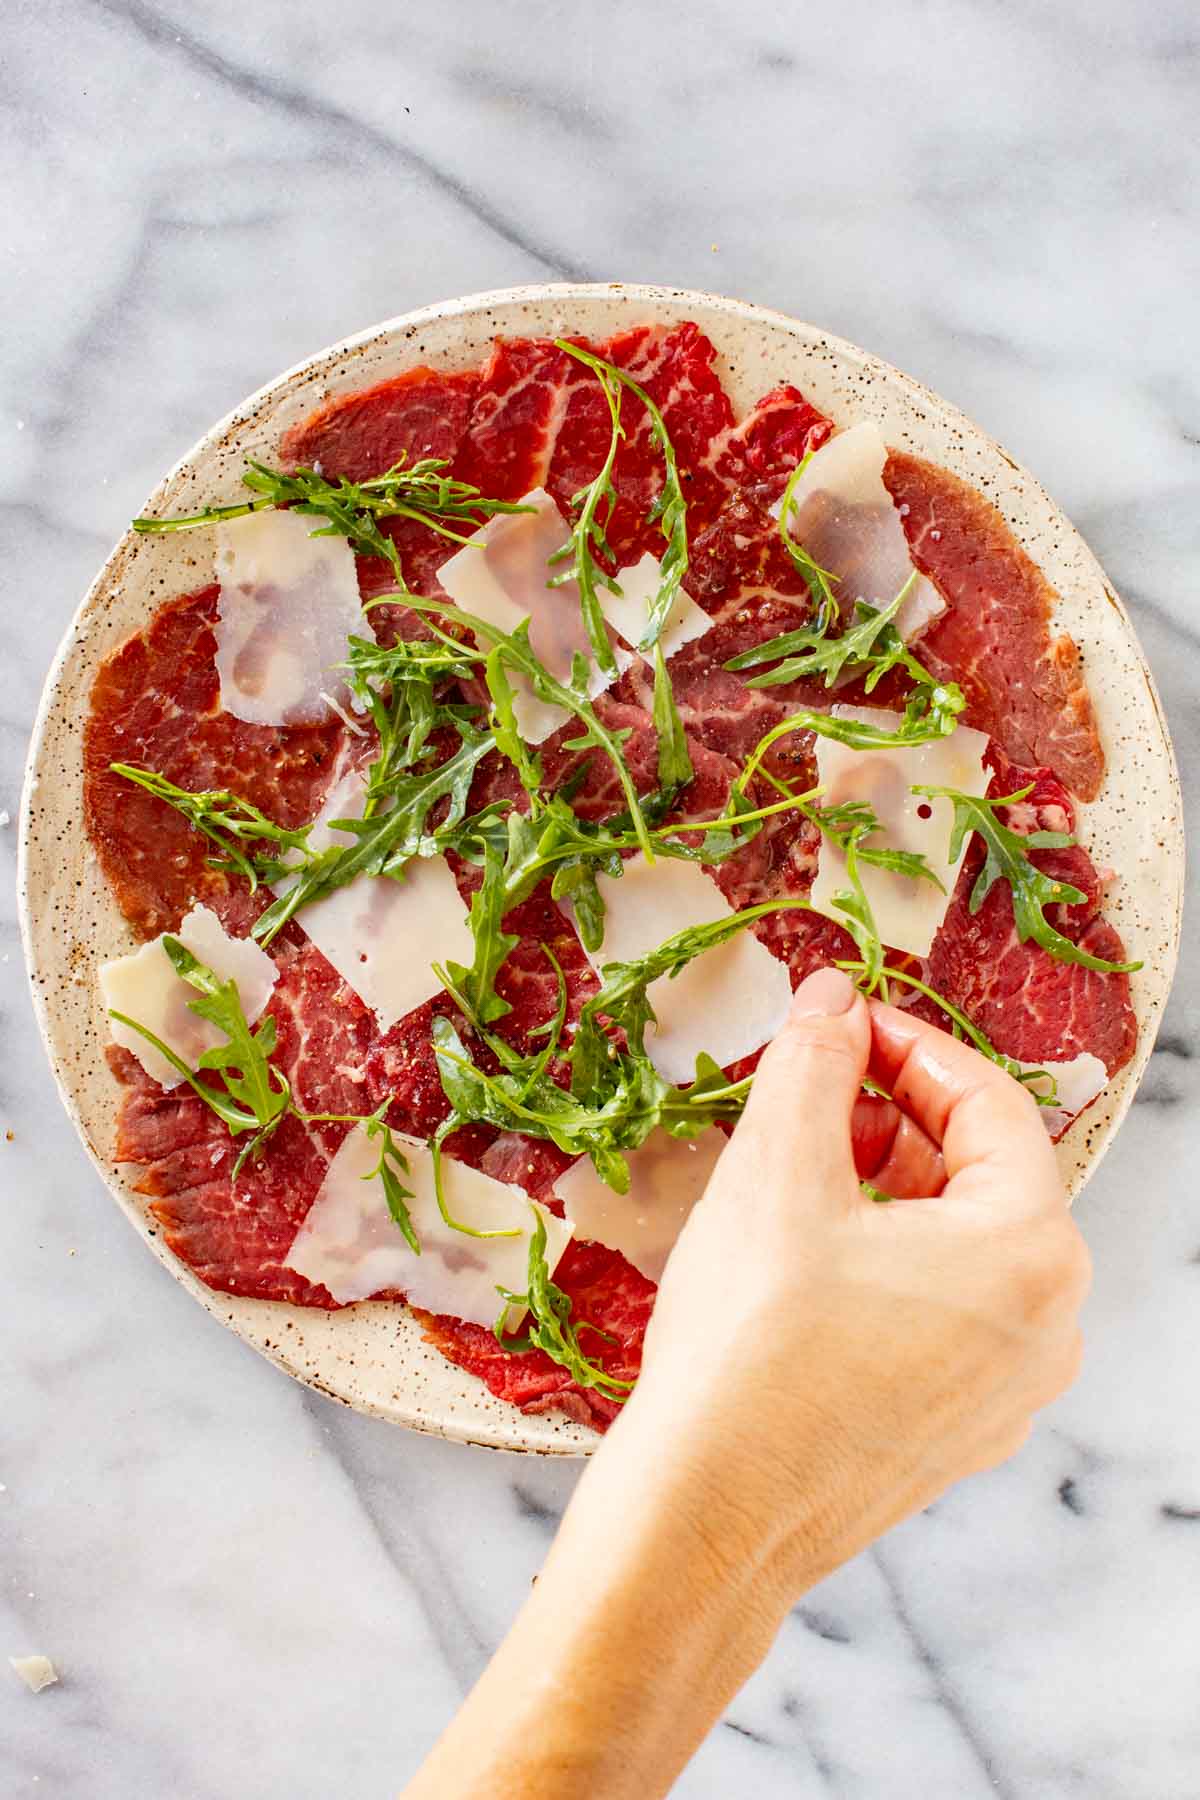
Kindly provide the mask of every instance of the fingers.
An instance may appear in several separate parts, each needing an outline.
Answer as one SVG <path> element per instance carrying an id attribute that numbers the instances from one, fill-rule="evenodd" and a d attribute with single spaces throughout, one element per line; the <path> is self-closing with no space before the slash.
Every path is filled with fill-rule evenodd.
<path id="1" fill-rule="evenodd" d="M 731 1149 L 746 1154 L 752 1144 L 762 1178 L 817 1199 L 835 1197 L 839 1206 L 858 1192 L 851 1138 L 851 1117 L 867 1064 L 871 1035 L 866 1005 L 847 977 L 835 968 L 823 968 L 811 975 L 797 988 L 787 1023 L 762 1057 L 742 1121 L 732 1139 Z"/>
<path id="2" fill-rule="evenodd" d="M 879 1190 L 896 1200 L 940 1194 L 946 1183 L 946 1170 L 941 1150 L 911 1118 L 901 1114 L 887 1155 L 870 1179 Z"/>
<path id="3" fill-rule="evenodd" d="M 852 1138 L 856 1171 L 860 1177 L 895 1199 L 939 1194 L 945 1184 L 945 1171 L 940 1148 L 888 1098 L 864 1093 L 856 1101 L 852 1117 Z"/>
<path id="4" fill-rule="evenodd" d="M 1063 1199 L 1053 1152 L 1032 1098 L 1007 1073 L 964 1042 L 906 1012 L 873 1000 L 870 1004 L 872 1028 L 871 1072 L 933 1141 L 941 1144 L 948 1181 L 970 1168 L 980 1168 L 1000 1176 L 996 1190 L 1034 1204 Z"/>

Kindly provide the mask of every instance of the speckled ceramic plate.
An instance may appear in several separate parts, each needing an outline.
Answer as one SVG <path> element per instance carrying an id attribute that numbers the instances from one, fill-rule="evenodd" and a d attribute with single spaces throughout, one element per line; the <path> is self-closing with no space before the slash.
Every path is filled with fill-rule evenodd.
<path id="1" fill-rule="evenodd" d="M 1141 1036 L 1137 1056 L 1058 1151 L 1072 1195 L 1095 1168 L 1126 1111 L 1149 1056 L 1175 962 L 1180 924 L 1183 852 L 1177 773 L 1157 693 L 1125 612 L 1087 546 L 1030 474 L 951 406 L 899 371 L 816 328 L 742 302 L 679 290 L 634 286 L 552 285 L 467 297 L 410 314 L 340 344 L 280 377 L 212 429 L 150 496 L 147 513 L 188 512 L 235 495 L 245 456 L 272 461 L 284 430 L 330 397 L 392 376 L 419 362 L 455 369 L 479 364 L 496 334 L 607 334 L 640 321 L 696 320 L 717 345 L 721 373 L 739 411 L 780 380 L 793 381 L 843 426 L 868 415 L 879 421 L 889 442 L 949 467 L 992 498 L 1062 597 L 1055 621 L 1082 649 L 1110 763 L 1103 794 L 1081 817 L 1081 834 L 1098 863 L 1121 871 L 1106 910 L 1146 969 L 1132 981 Z M 594 1434 L 559 1415 L 523 1416 L 427 1347 L 404 1307 L 365 1303 L 333 1314 L 211 1293 L 163 1246 L 146 1204 L 111 1161 L 118 1090 L 101 1054 L 107 1035 L 94 980 L 97 965 L 132 945 L 81 830 L 81 729 L 94 670 L 165 598 L 211 579 L 205 543 L 199 535 L 144 539 L 127 532 L 104 567 L 68 629 L 45 689 L 32 744 L 20 839 L 22 920 L 37 1013 L 67 1110 L 112 1194 L 155 1254 L 206 1308 L 295 1377 L 367 1413 L 449 1437 L 526 1452 L 579 1454 L 593 1446 Z"/>

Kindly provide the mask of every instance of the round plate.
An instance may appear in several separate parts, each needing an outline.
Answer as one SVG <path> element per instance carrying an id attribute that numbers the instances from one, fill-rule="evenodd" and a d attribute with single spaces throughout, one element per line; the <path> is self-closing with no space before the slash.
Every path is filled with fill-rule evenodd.
<path id="1" fill-rule="evenodd" d="M 264 388 L 211 430 L 150 496 L 147 513 L 187 512 L 234 497 L 245 457 L 274 461 L 283 431 L 336 394 L 369 386 L 419 363 L 458 369 L 480 364 L 496 335 L 584 334 L 597 339 L 639 322 L 695 320 L 718 347 L 718 367 L 739 413 L 774 384 L 791 380 L 842 426 L 867 416 L 878 420 L 888 441 L 952 469 L 992 499 L 1062 597 L 1054 622 L 1079 643 L 1110 762 L 1104 791 L 1081 818 L 1081 836 L 1100 866 L 1119 870 L 1106 910 L 1145 969 L 1132 980 L 1140 1037 L 1137 1056 L 1059 1149 L 1061 1170 L 1073 1196 L 1096 1166 L 1127 1109 L 1148 1058 L 1174 966 L 1180 927 L 1183 851 L 1177 772 L 1158 696 L 1125 611 L 1086 545 L 1032 476 L 949 404 L 885 363 L 808 325 L 746 303 L 687 291 L 640 286 L 555 284 L 466 297 L 409 314 L 324 351 Z M 48 679 L 32 742 L 21 829 L 21 913 L 36 1010 L 66 1107 L 108 1188 L 152 1250 L 203 1305 L 264 1354 L 302 1381 L 367 1413 L 457 1439 L 528 1452 L 578 1454 L 593 1448 L 595 1435 L 559 1414 L 523 1416 L 427 1345 L 404 1307 L 365 1303 L 336 1313 L 224 1296 L 208 1289 L 166 1248 L 143 1199 L 111 1160 L 118 1090 L 101 1053 L 108 1037 L 95 982 L 97 965 L 133 946 L 79 825 L 82 805 L 81 733 L 94 673 L 103 659 L 146 621 L 162 599 L 209 582 L 212 566 L 199 533 L 148 539 L 125 533 L 70 625 Z"/>

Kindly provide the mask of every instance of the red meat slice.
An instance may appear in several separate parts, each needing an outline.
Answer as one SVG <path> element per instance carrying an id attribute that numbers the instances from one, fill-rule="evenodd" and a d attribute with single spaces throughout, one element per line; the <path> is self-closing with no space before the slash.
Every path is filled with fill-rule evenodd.
<path id="1" fill-rule="evenodd" d="M 713 440 L 705 459 L 705 467 L 710 468 L 730 494 L 740 493 L 764 506 L 780 498 L 793 471 L 806 454 L 819 448 L 831 434 L 834 425 L 794 387 L 784 383 L 761 398 L 744 419 Z"/>
<path id="2" fill-rule="evenodd" d="M 885 481 L 901 513 L 914 563 L 938 585 L 950 606 L 922 637 L 920 656 L 937 675 L 958 681 L 969 701 L 965 721 L 992 736 L 1018 765 L 1050 767 L 1073 793 L 1085 800 L 1095 799 L 1104 775 L 1104 756 L 1076 645 L 1069 637 L 1050 638 L 1050 617 L 1058 595 L 1022 548 L 996 508 L 972 487 L 949 472 L 907 454 L 891 452 L 885 468 Z"/>
<path id="3" fill-rule="evenodd" d="M 928 959 L 929 984 L 964 1011 L 998 1049 L 1025 1062 L 1068 1060 L 1087 1051 L 1101 1058 L 1111 1076 L 1132 1059 L 1137 1032 L 1127 975 L 1097 972 L 1053 958 L 1036 943 L 1018 941 L 1008 884 L 997 880 L 976 915 L 970 913 L 970 894 L 985 854 L 977 839 L 971 845 L 953 897 Z M 1098 912 L 1104 886 L 1086 852 L 1078 847 L 1030 852 L 1034 864 L 1085 894 L 1084 903 L 1055 909 L 1055 927 L 1087 951 L 1110 962 L 1126 960 L 1120 935 Z M 1015 792 L 1032 781 L 1035 789 L 1023 806 L 1006 810 L 1007 823 L 1016 831 L 1074 829 L 1074 811 L 1069 793 L 1049 768 L 1019 769 L 993 751 L 992 798 Z"/>
<path id="4" fill-rule="evenodd" d="M 110 763 L 120 761 L 158 771 L 181 787 L 194 790 L 228 787 L 254 801 L 267 816 L 288 827 L 303 825 L 319 808 L 345 730 L 341 722 L 285 729 L 247 724 L 220 710 L 213 630 L 218 589 L 213 586 L 160 607 L 148 625 L 102 664 L 93 685 L 84 737 L 84 816 L 86 829 L 124 916 L 143 938 L 174 927 L 193 900 L 213 906 L 231 929 L 245 930 L 257 910 L 244 881 L 205 867 L 213 847 L 171 807 L 110 771 Z"/>
<path id="5" fill-rule="evenodd" d="M 593 1332 L 584 1332 L 583 1343 L 588 1355 L 618 1379 L 632 1381 L 640 1368 L 642 1344 L 657 1289 L 618 1253 L 597 1244 L 570 1242 L 553 1276 L 556 1283 L 571 1296 L 575 1326 L 589 1320 L 610 1336 L 611 1342 Z M 595 1390 L 577 1388 L 566 1371 L 539 1350 L 520 1355 L 505 1353 L 490 1330 L 453 1318 L 420 1314 L 428 1339 L 453 1362 L 481 1378 L 492 1393 L 531 1413 L 558 1407 L 580 1421 L 603 1430 L 620 1409 L 618 1404 Z"/>
<path id="6" fill-rule="evenodd" d="M 286 433 L 280 452 L 285 467 L 318 466 L 323 475 L 361 481 L 381 474 L 399 461 L 412 463 L 429 456 L 453 461 L 458 451 L 479 382 L 478 372 L 447 373 L 419 367 L 366 390 L 337 398 Z"/>
<path id="7" fill-rule="evenodd" d="M 239 1146 L 231 1140 L 226 1127 L 187 1086 L 164 1093 L 126 1052 L 112 1049 L 109 1061 L 126 1088 L 118 1126 L 117 1159 L 144 1168 L 136 1190 L 148 1196 L 170 1248 L 210 1286 L 219 1291 L 328 1307 L 334 1304 L 326 1290 L 283 1268 L 283 1260 L 323 1180 L 327 1163 L 347 1129 L 339 1125 L 305 1127 L 294 1115 L 283 1122 L 260 1161 L 246 1164 L 235 1186 L 231 1174 Z M 373 1017 L 313 946 L 297 933 L 295 942 L 277 942 L 273 952 L 281 973 L 268 1009 L 276 1022 L 279 1043 L 275 1060 L 291 1081 L 298 1105 L 312 1111 L 368 1113 L 379 1103 L 370 1084 L 370 1048 L 377 1034 Z"/>

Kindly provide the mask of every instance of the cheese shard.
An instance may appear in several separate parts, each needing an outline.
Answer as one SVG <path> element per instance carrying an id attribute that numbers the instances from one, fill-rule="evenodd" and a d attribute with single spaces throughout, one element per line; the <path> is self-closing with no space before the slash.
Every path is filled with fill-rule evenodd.
<path id="1" fill-rule="evenodd" d="M 32 1654 L 27 1656 L 9 1657 L 10 1665 L 28 1689 L 35 1694 L 58 1682 L 59 1676 L 51 1660 L 43 1654 Z"/>
<path id="2" fill-rule="evenodd" d="M 831 808 L 847 802 L 866 802 L 879 820 L 881 831 L 867 841 L 870 846 L 920 853 L 945 888 L 859 861 L 859 875 L 884 945 L 918 956 L 927 955 L 946 911 L 967 847 L 950 863 L 948 852 L 954 816 L 952 802 L 943 798 L 928 799 L 910 792 L 915 785 L 944 786 L 975 796 L 985 795 L 990 778 L 982 760 L 989 740 L 985 734 L 961 725 L 950 735 L 927 744 L 856 750 L 831 738 L 817 737 L 816 756 L 823 807 Z M 844 924 L 845 917 L 833 904 L 835 894 L 849 890 L 844 854 L 826 837 L 822 838 L 811 902 L 820 911 Z M 833 706 L 832 717 L 862 721 L 895 732 L 903 717 L 892 710 L 872 707 Z"/>
<path id="3" fill-rule="evenodd" d="M 527 617 L 531 649 L 549 672 L 562 683 L 570 681 L 574 655 L 582 655 L 592 668 L 587 693 L 593 699 L 617 678 L 598 669 L 581 613 L 578 585 L 573 579 L 552 588 L 549 583 L 564 565 L 550 563 L 550 557 L 568 544 L 570 532 L 551 496 L 539 487 L 524 496 L 521 503 L 535 509 L 531 513 L 494 516 L 439 572 L 440 585 L 456 604 L 510 634 Z M 645 630 L 647 609 L 660 580 L 660 564 L 647 552 L 636 565 L 619 573 L 620 595 L 600 587 L 599 602 L 607 621 L 633 646 Z M 518 723 L 528 743 L 539 744 L 569 718 L 564 709 L 540 699 L 524 677 L 510 671 Z M 668 618 L 661 639 L 666 657 L 710 628 L 710 618 L 681 591 Z M 630 652 L 614 645 L 618 674 L 630 666 Z"/>
<path id="4" fill-rule="evenodd" d="M 391 1137 L 409 1165 L 399 1179 L 411 1195 L 405 1200 L 422 1250 L 415 1255 L 390 1214 L 381 1180 L 372 1176 L 380 1158 L 381 1140 L 369 1138 L 365 1123 L 353 1127 L 327 1168 L 323 1184 L 288 1252 L 284 1266 L 325 1287 L 341 1305 L 394 1289 L 404 1293 L 410 1304 L 433 1313 L 448 1314 L 490 1328 L 502 1309 L 497 1286 L 519 1293 L 527 1291 L 529 1245 L 537 1214 L 547 1226 L 546 1262 L 552 1274 L 573 1232 L 572 1222 L 557 1217 L 516 1187 L 504 1184 L 449 1157 L 442 1158 L 443 1184 L 449 1215 L 475 1230 L 515 1231 L 518 1235 L 483 1239 L 455 1229 L 443 1219 L 435 1192 L 432 1154 L 423 1142 L 394 1131 Z M 519 1325 L 525 1309 L 510 1306 L 505 1323 L 511 1331 Z"/>
<path id="5" fill-rule="evenodd" d="M 606 619 L 635 648 L 646 629 L 649 608 L 657 592 L 661 577 L 661 564 L 647 551 L 637 563 L 619 571 L 617 579 L 622 591 L 618 596 L 605 589 L 600 590 L 600 603 Z M 664 623 L 659 639 L 664 657 L 668 660 L 689 642 L 712 629 L 712 619 L 680 588 Z"/>
<path id="6" fill-rule="evenodd" d="M 720 945 L 700 954 L 674 977 L 660 977 L 647 991 L 658 1022 L 647 1029 L 646 1048 L 655 1066 L 666 1080 L 679 1084 L 694 1080 L 696 1056 L 705 1051 L 722 1067 L 760 1047 L 776 1034 L 786 1018 L 792 989 L 787 970 L 746 927 Z M 712 880 L 695 864 L 662 858 L 651 867 L 640 854 L 625 861 L 620 879 L 601 874 L 597 880 L 607 908 L 602 948 L 588 956 L 598 971 L 607 962 L 637 960 L 685 928 L 732 917 L 733 912 Z"/>
<path id="7" fill-rule="evenodd" d="M 369 635 L 367 617 L 362 613 L 354 551 L 344 538 L 312 535 L 315 519 L 293 511 L 271 509 L 218 525 L 214 569 L 220 585 L 215 636 L 222 709 L 245 722 L 271 727 L 320 723 L 351 698 L 338 666 L 346 661 L 349 634 Z"/>
<path id="8" fill-rule="evenodd" d="M 1053 1107 L 1040 1107 L 1039 1113 L 1043 1123 L 1053 1139 L 1059 1137 L 1067 1126 L 1097 1098 L 1107 1084 L 1108 1076 L 1105 1064 L 1092 1053 L 1082 1053 L 1067 1061 L 1021 1062 L 1021 1068 L 1029 1074 L 1041 1069 L 1054 1078 L 1058 1104 Z M 1049 1093 L 1048 1083 L 1043 1082 L 1029 1084 L 1035 1092 Z"/>
<path id="9" fill-rule="evenodd" d="M 205 1051 L 225 1041 L 225 1033 L 190 1010 L 189 1002 L 199 999 L 197 990 L 177 976 L 159 936 L 132 954 L 104 964 L 98 974 L 105 1009 L 125 1013 L 159 1037 L 194 1071 Z M 222 980 L 235 980 L 244 1016 L 253 1025 L 265 1008 L 279 974 L 271 958 L 252 940 L 228 936 L 210 908 L 194 905 L 173 935 Z M 132 1028 L 110 1019 L 111 1037 L 134 1055 L 148 1075 L 166 1089 L 177 1087 L 184 1078 L 160 1052 Z"/>
<path id="10" fill-rule="evenodd" d="M 788 530 L 822 568 L 839 578 L 834 592 L 848 614 L 851 602 L 861 599 L 877 609 L 888 606 L 916 575 L 893 623 L 902 638 L 910 642 L 945 610 L 945 603 L 934 584 L 914 570 L 901 520 L 882 477 L 888 451 L 876 422 L 864 421 L 835 434 L 815 453 L 793 491 Z"/>
<path id="11" fill-rule="evenodd" d="M 464 905 L 451 872 L 443 857 L 413 858 L 405 867 L 403 879 L 362 875 L 303 907 L 296 916 L 299 924 L 341 976 L 375 1014 L 385 1032 L 409 1012 L 442 990 L 432 965 L 451 959 L 469 964 L 474 953 Z M 335 783 L 311 828 L 308 841 L 314 851 L 351 842 L 350 834 L 332 829 L 332 819 L 361 818 L 365 803 L 365 779 L 355 771 Z M 275 894 L 284 895 L 292 884 L 285 879 L 273 885 Z"/>
<path id="12" fill-rule="evenodd" d="M 673 1245 L 706 1186 L 727 1140 L 719 1130 L 710 1129 L 693 1140 L 680 1140 L 657 1128 L 639 1149 L 627 1153 L 631 1179 L 629 1192 L 620 1196 L 599 1178 L 589 1158 L 582 1158 L 554 1184 L 573 1222 L 577 1237 L 615 1248 L 647 1278 L 659 1282 Z"/>

